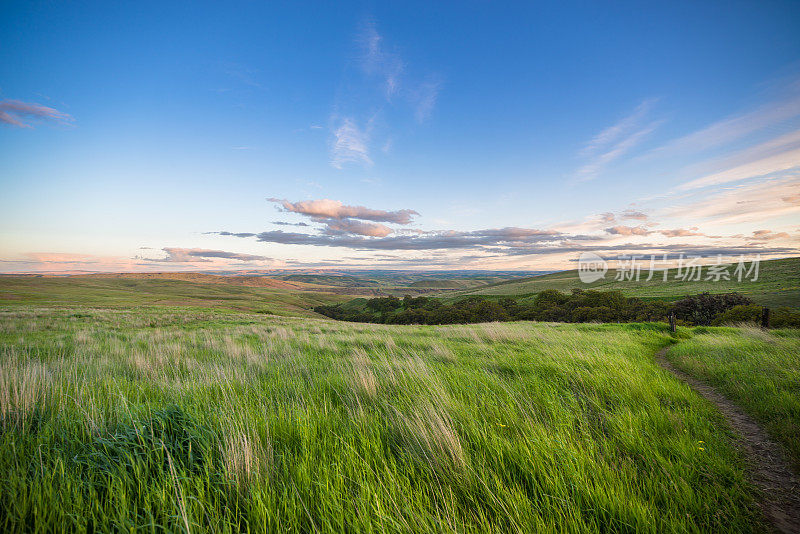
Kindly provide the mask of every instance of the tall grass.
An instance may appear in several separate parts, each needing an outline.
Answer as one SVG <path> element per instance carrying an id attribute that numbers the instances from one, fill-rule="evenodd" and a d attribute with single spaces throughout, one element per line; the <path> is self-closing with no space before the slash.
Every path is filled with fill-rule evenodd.
<path id="1" fill-rule="evenodd" d="M 740 328 L 697 328 L 698 335 L 673 347 L 668 354 L 669 359 L 685 371 L 714 385 L 766 426 L 769 433 L 785 445 L 796 466 L 800 469 L 800 331 L 793 329 L 766 331 L 753 326 L 744 326 Z"/>
<path id="2" fill-rule="evenodd" d="M 635 532 L 758 531 L 762 528 L 741 464 L 717 415 L 702 401 L 653 364 L 652 353 L 669 339 L 659 325 L 568 325 L 517 323 L 440 327 L 411 327 L 351 324 L 250 315 L 31 309 L 0 313 L 0 529 L 11 532 L 142 530 L 146 531 L 361 532 Z"/>

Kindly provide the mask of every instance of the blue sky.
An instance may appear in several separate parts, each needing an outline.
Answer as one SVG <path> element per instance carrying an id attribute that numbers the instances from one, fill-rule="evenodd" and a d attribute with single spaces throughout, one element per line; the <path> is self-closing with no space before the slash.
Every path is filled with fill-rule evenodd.
<path id="1" fill-rule="evenodd" d="M 214 3 L 11 2 L 4 5 L 0 25 L 0 271 L 250 269 L 313 266 L 411 268 L 565 268 L 584 249 L 608 255 L 653 253 L 798 255 L 800 244 L 800 8 L 796 2 L 539 3 L 506 5 L 495 3 Z"/>

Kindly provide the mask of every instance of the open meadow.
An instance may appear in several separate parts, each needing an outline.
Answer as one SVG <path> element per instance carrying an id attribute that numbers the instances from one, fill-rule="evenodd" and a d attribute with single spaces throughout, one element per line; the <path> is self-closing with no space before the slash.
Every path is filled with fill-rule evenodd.
<path id="1" fill-rule="evenodd" d="M 0 533 L 472 534 L 800 534 L 800 12 L 798 0 L 715 2 L 263 2 L 94 2 L 2 2 L 0 34 Z"/>
<path id="2" fill-rule="evenodd" d="M 250 314 L 151 308 L 145 312 L 114 309 L 29 307 L 3 310 L 0 319 L 0 432 L 0 528 L 9 532 L 142 530 L 146 531 L 357 532 L 632 532 L 761 531 L 765 528 L 744 463 L 724 422 L 711 406 L 653 362 L 656 350 L 675 342 L 662 324 L 574 325 L 523 322 L 444 326 L 366 325 Z M 749 344 L 798 343 L 797 336 L 710 329 L 712 334 L 680 329 L 674 354 L 713 335 L 742 338 Z"/>

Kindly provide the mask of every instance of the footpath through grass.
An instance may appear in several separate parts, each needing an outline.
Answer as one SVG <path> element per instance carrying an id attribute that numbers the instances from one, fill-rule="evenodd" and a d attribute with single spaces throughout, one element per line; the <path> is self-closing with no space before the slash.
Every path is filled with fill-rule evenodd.
<path id="1" fill-rule="evenodd" d="M 769 433 L 786 447 L 796 467 L 800 468 L 800 330 L 793 329 L 766 331 L 753 327 L 736 328 L 697 328 L 693 337 L 671 348 L 667 355 L 674 364 L 688 373 L 714 386 L 763 424 Z"/>
<path id="2" fill-rule="evenodd" d="M 570 325 L 520 322 L 436 327 L 366 325 L 248 315 L 37 309 L 0 311 L 0 529 L 4 532 L 86 530 L 309 532 L 746 532 L 763 530 L 741 461 L 714 410 L 654 363 L 651 355 L 670 340 L 661 325 Z"/>

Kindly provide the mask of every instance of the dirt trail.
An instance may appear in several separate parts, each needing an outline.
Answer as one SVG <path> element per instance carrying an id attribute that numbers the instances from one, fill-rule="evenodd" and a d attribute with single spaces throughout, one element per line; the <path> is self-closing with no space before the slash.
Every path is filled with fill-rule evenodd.
<path id="1" fill-rule="evenodd" d="M 751 470 L 751 481 L 762 491 L 763 499 L 761 506 L 765 515 L 778 532 L 796 534 L 800 533 L 800 478 L 794 472 L 781 445 L 772 440 L 761 426 L 737 406 L 710 386 L 694 378 L 673 366 L 665 357 L 668 348 L 664 348 L 656 354 L 656 360 L 659 365 L 686 383 L 694 390 L 716 406 L 736 433 L 738 445 L 745 455 Z"/>

